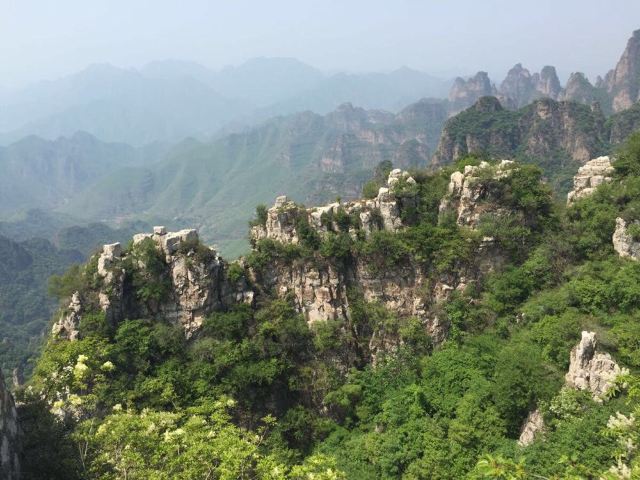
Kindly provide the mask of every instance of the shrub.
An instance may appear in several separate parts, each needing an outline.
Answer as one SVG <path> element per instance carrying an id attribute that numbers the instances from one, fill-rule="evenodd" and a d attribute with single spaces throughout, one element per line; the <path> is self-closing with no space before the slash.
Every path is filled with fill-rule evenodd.
<path id="1" fill-rule="evenodd" d="M 249 221 L 250 227 L 257 226 L 266 226 L 267 219 L 268 215 L 268 210 L 267 206 L 263 204 L 256 205 L 255 218 Z"/>

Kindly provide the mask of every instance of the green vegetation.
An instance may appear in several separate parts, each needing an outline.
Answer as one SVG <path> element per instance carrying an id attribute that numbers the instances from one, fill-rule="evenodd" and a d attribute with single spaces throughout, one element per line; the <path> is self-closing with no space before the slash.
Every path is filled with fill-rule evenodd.
<path id="1" fill-rule="evenodd" d="M 402 479 L 555 479 L 614 478 L 609 467 L 627 465 L 636 477 L 640 469 L 635 447 L 640 439 L 639 415 L 640 263 L 619 258 L 610 246 L 616 216 L 639 220 L 640 176 L 640 139 L 637 135 L 619 152 L 616 180 L 568 208 L 553 202 L 550 189 L 540 182 L 541 170 L 530 166 L 514 166 L 510 174 L 494 179 L 491 165 L 483 174 L 483 201 L 508 213 L 481 215 L 479 231 L 471 231 L 437 208 L 452 169 L 479 162 L 477 158 L 464 159 L 455 167 L 433 174 L 415 172 L 420 200 L 413 225 L 397 233 L 375 232 L 367 239 L 346 233 L 348 215 L 331 219 L 340 227 L 321 240 L 307 233 L 300 245 L 285 245 L 263 239 L 246 262 L 255 269 L 265 269 L 271 261 L 331 263 L 346 269 L 349 263 L 362 258 L 375 274 L 410 264 L 423 268 L 430 281 L 460 272 L 475 259 L 483 237 L 492 233 L 497 267 L 435 307 L 439 321 L 449 326 L 448 340 L 436 345 L 419 318 L 402 318 L 378 304 L 367 302 L 357 289 L 348 292 L 349 317 L 308 325 L 287 298 L 263 297 L 257 310 L 244 306 L 210 315 L 194 338 L 187 340 L 179 327 L 157 320 L 129 319 L 109 330 L 100 314 L 89 315 L 82 324 L 79 342 L 48 340 L 28 388 L 21 391 L 27 448 L 40 462 L 26 466 L 26 479 L 41 478 L 46 465 L 48 478 L 109 479 L 139 478 Z M 601 347 L 630 370 L 599 404 L 588 393 L 562 388 L 571 350 L 583 329 L 596 330 Z M 515 444 L 528 413 L 538 407 L 545 418 L 546 432 L 525 448 Z M 152 252 L 143 244 L 134 255 L 151 269 L 132 284 L 141 297 L 161 277 Z M 53 282 L 59 293 L 92 288 L 82 268 Z M 47 408 L 66 413 L 65 423 L 51 418 Z M 53 454 L 47 454 L 51 439 L 57 439 Z"/>

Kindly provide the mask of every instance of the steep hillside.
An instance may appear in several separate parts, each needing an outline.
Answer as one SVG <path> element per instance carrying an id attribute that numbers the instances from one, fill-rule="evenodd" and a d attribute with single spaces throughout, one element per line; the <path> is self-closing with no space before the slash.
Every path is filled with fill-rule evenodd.
<path id="1" fill-rule="evenodd" d="M 210 143 L 186 141 L 174 148 L 163 162 L 153 168 L 136 168 L 114 172 L 86 193 L 79 196 L 61 210 L 81 217 L 107 220 L 118 216 L 147 215 L 165 219 L 175 225 L 198 225 L 204 237 L 214 241 L 233 254 L 245 244 L 245 227 L 254 205 L 266 202 L 275 195 L 286 191 L 298 201 L 309 203 L 327 201 L 338 196 L 353 198 L 360 194 L 362 185 L 379 162 L 388 161 L 404 168 L 426 165 L 434 149 L 446 116 L 446 109 L 442 103 L 424 100 L 409 106 L 396 115 L 381 111 L 369 111 L 346 104 L 324 116 L 308 112 L 274 119 L 244 133 L 230 135 Z"/>
<path id="2" fill-rule="evenodd" d="M 51 142 L 35 136 L 27 137 L 6 147 L 0 147 L 0 169 L 3 173 L 0 177 L 0 217 L 6 217 L 14 213 L 36 208 L 51 209 L 62 206 L 80 193 L 88 190 L 101 178 L 125 166 L 135 166 L 147 164 L 161 156 L 165 149 L 162 145 L 151 145 L 145 148 L 137 149 L 125 144 L 101 142 L 94 137 L 84 132 L 78 132 L 69 137 L 61 137 Z"/>
<path id="3" fill-rule="evenodd" d="M 38 231 L 40 238 L 33 234 L 37 232 L 15 229 L 16 225 L 6 224 L 3 229 L 0 225 L 0 329 L 2 333 L 2 340 L 0 344 L 0 367 L 8 379 L 14 369 L 18 379 L 33 369 L 33 358 L 41 344 L 43 332 L 59 303 L 48 293 L 48 280 L 53 275 L 60 274 L 67 270 L 71 265 L 83 262 L 100 246 L 106 241 L 124 241 L 141 228 L 145 228 L 144 224 L 127 225 L 115 230 L 103 224 L 75 225 L 66 227 L 58 224 L 50 230 Z M 37 222 L 43 216 L 30 216 L 29 221 Z M 5 234 L 14 234 L 15 238 L 8 238 Z M 27 238 L 16 240 L 15 237 L 19 238 L 26 234 Z"/>
<path id="4" fill-rule="evenodd" d="M 42 460 L 24 463 L 24 478 L 125 478 L 190 478 L 287 479 L 466 478 L 470 479 L 587 478 L 634 478 L 640 466 L 634 447 L 640 434 L 635 418 L 639 411 L 637 335 L 640 306 L 640 242 L 637 235 L 640 162 L 640 135 L 635 135 L 618 153 L 613 163 L 605 157 L 588 162 L 575 179 L 571 204 L 555 202 L 539 168 L 506 160 L 486 162 L 469 156 L 449 168 L 433 173 L 393 171 L 373 198 L 306 208 L 280 196 L 271 209 L 258 208 L 251 232 L 253 251 L 243 260 L 230 263 L 199 242 L 196 230 L 168 232 L 162 227 L 135 236 L 129 245 L 107 244 L 87 264 L 53 281 L 63 303 L 30 383 L 18 394 L 29 420 L 21 422 L 30 448 L 23 453 Z"/>
<path id="5" fill-rule="evenodd" d="M 540 99 L 521 109 L 514 111 L 504 109 L 495 97 L 484 97 L 473 106 L 448 121 L 444 128 L 433 162 L 437 164 L 448 164 L 468 154 L 485 154 L 502 158 L 515 158 L 540 165 L 566 191 L 569 179 L 580 164 L 607 151 L 610 144 L 610 130 L 601 111 L 597 108 L 571 102 L 559 102 L 549 99 Z M 611 124 L 617 123 L 617 119 L 611 118 Z"/>

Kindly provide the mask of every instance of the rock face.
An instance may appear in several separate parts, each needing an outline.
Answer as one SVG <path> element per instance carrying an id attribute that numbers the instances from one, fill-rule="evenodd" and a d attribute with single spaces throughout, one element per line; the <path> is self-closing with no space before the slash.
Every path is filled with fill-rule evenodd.
<path id="1" fill-rule="evenodd" d="M 500 86 L 500 94 L 512 100 L 516 108 L 520 108 L 528 104 L 533 98 L 537 97 L 535 87 L 536 87 L 534 79 L 528 70 L 524 68 L 518 63 L 509 71 L 506 77 Z"/>
<path id="2" fill-rule="evenodd" d="M 574 177 L 574 185 L 573 190 L 568 193 L 567 202 L 569 205 L 581 198 L 591 195 L 600 184 L 612 181 L 612 177 L 614 169 L 608 156 L 604 156 L 591 160 L 584 165 L 580 167 L 577 173 Z"/>
<path id="3" fill-rule="evenodd" d="M 601 102 L 605 100 L 607 108 L 609 102 L 604 91 L 593 86 L 582 72 L 575 72 L 570 75 L 564 90 L 560 98 L 565 101 L 572 101 L 589 105 L 595 102 Z"/>
<path id="4" fill-rule="evenodd" d="M 298 231 L 301 217 L 318 235 L 323 236 L 329 232 L 340 230 L 338 215 L 346 215 L 357 218 L 360 223 L 362 232 L 367 236 L 374 230 L 383 230 L 396 231 L 403 226 L 401 215 L 402 210 L 415 206 L 415 192 L 411 191 L 417 182 L 406 172 L 395 168 L 388 176 L 386 187 L 381 187 L 376 198 L 368 200 L 360 200 L 342 203 L 335 202 L 325 206 L 309 208 L 302 210 L 285 196 L 277 197 L 274 206 L 268 209 L 265 224 L 252 227 L 250 234 L 253 243 L 261 239 L 266 238 L 284 243 L 298 244 L 300 240 Z M 350 233 L 355 236 L 356 230 L 351 228 Z"/>
<path id="5" fill-rule="evenodd" d="M 637 261 L 640 260 L 640 243 L 639 239 L 635 238 L 629 230 L 629 226 L 635 226 L 640 229 L 640 222 L 636 221 L 636 222 L 629 223 L 622 218 L 618 217 L 616 220 L 616 227 L 612 239 L 614 249 L 620 257 L 627 258 Z"/>
<path id="6" fill-rule="evenodd" d="M 551 66 L 545 66 L 539 74 L 533 74 L 534 89 L 542 96 L 547 97 L 557 100 L 562 92 L 562 88 L 559 80 L 557 74 L 555 67 Z"/>
<path id="7" fill-rule="evenodd" d="M 537 435 L 544 430 L 544 419 L 542 414 L 539 409 L 530 412 L 525 422 L 518 440 L 518 444 L 521 446 L 526 446 L 532 443 Z"/>
<path id="8" fill-rule="evenodd" d="M 592 394 L 595 401 L 602 402 L 606 393 L 618 376 L 628 372 L 624 369 L 620 368 L 608 353 L 598 352 L 595 332 L 581 331 L 581 341 L 572 350 L 570 354 L 570 365 L 565 377 L 565 385 L 571 388 L 588 391 Z M 526 446 L 532 443 L 537 435 L 544 431 L 544 417 L 538 408 L 529 414 L 522 428 L 518 442 L 519 446 Z"/>
<path id="9" fill-rule="evenodd" d="M 443 130 L 438 148 L 432 159 L 433 164 L 445 164 L 450 163 L 468 154 L 483 153 L 500 158 L 537 158 L 562 165 L 571 162 L 585 163 L 605 151 L 608 144 L 608 131 L 605 125 L 605 117 L 599 109 L 569 102 L 557 102 L 548 98 L 538 100 L 516 111 L 510 111 L 503 109 L 497 99 L 489 97 L 481 99 L 473 106 L 448 120 Z"/>
<path id="10" fill-rule="evenodd" d="M 449 272 L 434 279 L 424 267 L 409 259 L 400 260 L 381 270 L 372 270 L 370 259 L 365 256 L 358 256 L 349 264 L 337 266 L 332 262 L 318 259 L 296 262 L 278 261 L 267 269 L 254 273 L 256 282 L 265 290 L 281 296 L 290 295 L 296 306 L 310 323 L 329 320 L 348 319 L 350 300 L 348 292 L 355 287 L 367 302 L 378 302 L 401 316 L 419 318 L 427 331 L 436 342 L 443 339 L 448 326 L 440 320 L 437 305 L 456 291 L 460 291 L 493 269 L 499 263 L 500 255 L 489 243 L 481 246 L 473 261 L 466 265 L 458 265 Z M 406 172 L 395 170 L 390 173 L 386 187 L 382 187 L 375 199 L 328 205 L 324 207 L 302 209 L 280 197 L 269 211 L 266 225 L 252 228 L 254 244 L 262 239 L 282 239 L 291 244 L 300 243 L 300 233 L 296 228 L 301 217 L 321 237 L 340 230 L 336 220 L 339 211 L 359 220 L 360 229 L 348 228 L 350 236 L 369 235 L 376 230 L 396 231 L 405 227 L 402 213 L 409 207 L 415 207 L 416 198 L 410 192 L 415 182 Z M 452 174 L 450 193 L 444 201 L 440 211 L 461 211 L 460 224 L 473 229 L 481 212 L 498 211 L 489 205 L 483 191 L 483 182 L 477 174 L 488 165 L 468 167 L 464 174 L 456 173 Z M 393 335 L 378 332 L 371 341 L 371 352 L 391 348 Z M 506 175 L 511 162 L 505 161 L 491 173 Z M 463 179 L 458 189 L 457 184 L 460 175 Z"/>
<path id="11" fill-rule="evenodd" d="M 20 432 L 18 422 L 18 417 L 14 401 L 12 396 L 5 384 L 1 374 L 0 375 L 0 478 L 7 480 L 19 480 L 20 476 Z"/>
<path id="12" fill-rule="evenodd" d="M 480 98 L 486 96 L 496 96 L 497 90 L 490 80 L 487 73 L 480 71 L 475 76 L 466 80 L 460 77 L 456 78 L 449 94 L 450 112 L 453 114 L 465 109 L 474 104 Z"/>
<path id="13" fill-rule="evenodd" d="M 78 328 L 83 312 L 98 309 L 104 312 L 107 323 L 114 325 L 126 318 L 158 317 L 182 326 L 187 337 L 191 336 L 201 325 L 204 318 L 211 313 L 237 303 L 252 303 L 254 294 L 247 286 L 245 280 L 231 281 L 227 275 L 228 265 L 212 249 L 199 244 L 197 231 L 192 229 L 169 233 L 162 227 L 155 227 L 153 232 L 134 235 L 132 251 L 123 253 L 120 244 L 105 245 L 97 260 L 97 269 L 94 282 L 100 286 L 97 292 L 89 292 L 84 296 L 77 292 L 73 295 L 69 306 L 61 315 L 60 319 L 53 327 L 52 335 L 70 340 L 76 340 L 79 334 Z M 150 289 L 145 299 L 136 295 L 133 286 L 136 276 Z M 139 251 L 149 248 L 157 254 L 141 256 Z M 97 301 L 92 298 L 97 295 Z"/>
<path id="14" fill-rule="evenodd" d="M 640 99 L 640 30 L 636 30 L 628 42 L 626 48 L 617 64 L 615 68 L 608 73 L 604 79 L 603 84 L 612 99 L 612 107 L 614 112 L 619 112 L 630 107 Z"/>
<path id="15" fill-rule="evenodd" d="M 571 387 L 576 389 L 590 391 L 593 395 L 594 399 L 601 401 L 606 392 L 613 384 L 617 376 L 621 374 L 622 370 L 609 354 L 596 351 L 597 347 L 596 334 L 593 332 L 583 331 L 581 340 L 577 346 L 572 349 L 570 356 L 570 364 L 569 369 L 565 377 L 566 384 Z"/>
<path id="16" fill-rule="evenodd" d="M 195 229 L 169 233 L 162 227 L 155 227 L 153 233 L 136 234 L 129 250 L 123 250 L 119 244 L 105 245 L 102 251 L 90 261 L 83 274 L 88 276 L 86 290 L 76 293 L 53 330 L 55 336 L 75 341 L 82 333 L 78 328 L 83 315 L 101 310 L 112 327 L 127 318 L 161 319 L 182 327 L 187 339 L 197 332 L 206 316 L 241 303 L 252 304 L 261 297 L 287 297 L 309 323 L 331 320 L 350 322 L 353 299 L 379 303 L 401 317 L 416 317 L 436 344 L 444 339 L 448 327 L 440 309 L 441 304 L 455 292 L 482 281 L 485 276 L 500 266 L 504 256 L 490 238 L 481 241 L 473 236 L 469 237 L 469 246 L 475 252 L 451 260 L 451 267 L 444 272 L 434 269 L 433 264 L 405 253 L 389 263 L 386 249 L 352 249 L 346 257 L 336 254 L 325 255 L 314 250 L 323 238 L 338 242 L 347 237 L 362 240 L 381 231 L 396 232 L 412 225 L 412 216 L 420 205 L 419 185 L 406 171 L 394 169 L 375 198 L 308 208 L 297 205 L 285 196 L 278 197 L 274 206 L 267 211 L 263 223 L 251 228 L 251 239 L 258 258 L 267 260 L 247 263 L 240 261 L 231 274 L 230 266 L 210 248 L 200 244 Z M 485 164 L 452 174 L 450 190 L 441 206 L 442 220 L 454 213 L 459 224 L 470 229 L 476 228 L 481 214 L 502 212 L 499 201 L 486 193 L 489 189 L 487 183 L 510 174 L 513 163 L 506 160 L 495 166 Z M 389 330 L 370 332 L 367 354 L 374 359 L 381 353 L 398 347 L 401 335 L 390 326 Z M 332 248 L 330 241 L 321 246 Z M 305 248 L 288 248 L 297 245 Z"/>
<path id="17" fill-rule="evenodd" d="M 463 172 L 453 172 L 448 188 L 448 195 L 442 201 L 440 205 L 440 211 L 454 210 L 456 217 L 456 221 L 459 225 L 475 229 L 478 225 L 481 216 L 488 213 L 501 214 L 501 209 L 493 203 L 481 201 L 486 193 L 483 183 L 480 179 L 480 173 L 492 169 L 492 178 L 501 178 L 511 173 L 514 161 L 502 160 L 495 168 L 490 166 L 488 162 L 481 162 L 479 166 L 466 165 Z"/>

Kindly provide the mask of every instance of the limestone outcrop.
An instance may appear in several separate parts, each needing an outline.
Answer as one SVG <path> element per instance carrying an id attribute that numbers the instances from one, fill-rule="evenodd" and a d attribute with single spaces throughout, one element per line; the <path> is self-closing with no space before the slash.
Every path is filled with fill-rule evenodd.
<path id="1" fill-rule="evenodd" d="M 591 393 L 595 401 L 602 402 L 607 392 L 619 375 L 627 373 L 626 369 L 621 368 L 609 354 L 597 351 L 597 341 L 595 332 L 582 331 L 580 341 L 572 350 L 570 354 L 570 363 L 568 371 L 565 376 L 565 385 L 570 388 L 587 391 Z M 526 446 L 532 443 L 535 439 L 545 428 L 544 419 L 540 409 L 530 412 L 522 428 L 518 442 L 519 446 Z"/>
<path id="2" fill-rule="evenodd" d="M 597 343 L 595 332 L 582 331 L 581 342 L 572 349 L 570 356 L 570 364 L 569 369 L 565 377 L 565 381 L 568 386 L 580 390 L 586 390 L 592 393 L 595 400 L 601 401 L 609 388 L 612 386 L 617 376 L 624 372 L 622 370 L 609 354 L 597 351 Z"/>
<path id="3" fill-rule="evenodd" d="M 90 292 L 85 298 L 78 291 L 73 295 L 68 308 L 63 311 L 60 320 L 52 327 L 54 336 L 76 341 L 79 334 L 78 328 L 83 312 L 97 309 L 104 312 L 107 323 L 114 325 L 126 318 L 158 317 L 182 326 L 187 337 L 191 336 L 201 325 L 205 317 L 215 311 L 224 309 L 236 303 L 252 303 L 254 294 L 243 279 L 233 280 L 228 278 L 228 264 L 211 248 L 200 244 L 197 231 L 192 229 L 168 233 L 164 227 L 155 227 L 154 232 L 134 235 L 132 250 L 124 251 L 119 244 L 105 245 L 98 257 L 94 283 L 99 285 L 96 302 L 92 297 L 96 292 Z M 144 287 L 144 295 L 135 295 L 135 283 L 139 287 Z"/>
<path id="4" fill-rule="evenodd" d="M 458 225 L 474 229 L 478 227 L 481 216 L 488 213 L 499 214 L 504 213 L 502 209 L 493 202 L 487 202 L 487 193 L 486 184 L 480 179 L 483 174 L 492 178 L 498 179 L 510 174 L 515 162 L 508 160 L 503 160 L 495 167 L 484 161 L 477 166 L 465 166 L 464 171 L 451 174 L 447 197 L 443 199 L 440 205 L 440 212 L 454 211 Z"/>
<path id="5" fill-rule="evenodd" d="M 401 317 L 416 317 L 435 343 L 444 340 L 448 327 L 440 309 L 442 303 L 471 284 L 479 282 L 499 265 L 503 256 L 490 237 L 482 241 L 470 237 L 469 246 L 476 249 L 474 255 L 452 260 L 452 266 L 444 272 L 435 269 L 431 262 L 404 253 L 389 263 L 384 250 L 351 250 L 348 256 L 324 255 L 316 250 L 320 241 L 348 236 L 361 242 L 378 231 L 397 232 L 411 225 L 411 213 L 420 205 L 419 186 L 406 170 L 394 169 L 375 198 L 346 202 L 337 202 L 320 207 L 305 208 L 282 196 L 278 197 L 274 206 L 266 211 L 263 222 L 251 228 L 252 242 L 258 258 L 267 258 L 266 263 L 240 261 L 233 269 L 211 248 L 201 244 L 195 229 L 168 233 L 164 227 L 155 227 L 153 232 L 136 234 L 129 249 L 123 249 L 120 244 L 105 245 L 100 253 L 91 260 L 83 275 L 89 275 L 85 290 L 75 293 L 52 332 L 59 337 L 75 341 L 81 334 L 78 327 L 84 314 L 102 311 L 111 327 L 128 318 L 158 318 L 179 325 L 188 339 L 197 332 L 205 318 L 213 312 L 226 310 L 240 303 L 254 304 L 260 296 L 288 298 L 309 323 L 331 320 L 350 321 L 350 308 L 355 298 L 380 304 Z M 482 214 L 503 212 L 498 201 L 486 193 L 490 182 L 511 174 L 513 162 L 506 160 L 497 165 L 468 166 L 463 173 L 454 173 L 441 211 L 452 209 L 460 226 L 475 229 Z M 378 331 L 370 340 L 369 352 L 373 357 L 397 347 L 400 336 L 394 331 Z M 301 245 L 306 248 L 290 250 L 296 254 L 280 254 L 282 245 Z"/>
<path id="6" fill-rule="evenodd" d="M 329 232 L 341 230 L 340 216 L 347 216 L 359 224 L 359 229 L 349 226 L 349 232 L 355 236 L 358 229 L 366 236 L 376 230 L 396 231 L 403 227 L 401 213 L 403 209 L 415 206 L 416 192 L 411 190 L 417 184 L 406 171 L 395 169 L 389 173 L 386 186 L 380 188 L 377 197 L 373 199 L 365 199 L 349 202 L 336 202 L 320 207 L 302 208 L 284 196 L 277 197 L 274 206 L 268 209 L 265 224 L 251 227 L 250 236 L 253 242 L 263 239 L 269 239 L 283 243 L 296 244 L 300 242 L 299 230 L 301 220 L 322 237 Z"/>
<path id="7" fill-rule="evenodd" d="M 61 312 L 59 320 L 53 325 L 52 330 L 53 335 L 60 338 L 64 338 L 70 340 L 77 340 L 79 333 L 79 327 L 81 318 L 82 304 L 79 292 L 75 292 L 71 298 L 68 307 Z"/>
<path id="8" fill-rule="evenodd" d="M 20 432 L 16 407 L 12 396 L 5 384 L 1 372 L 0 375 L 0 478 L 7 480 L 19 480 L 20 476 L 20 455 L 21 451 L 20 436 Z"/>
<path id="9" fill-rule="evenodd" d="M 640 260 L 640 240 L 634 236 L 633 231 L 630 231 L 630 228 L 636 228 L 640 231 L 640 221 L 628 222 L 622 218 L 618 217 L 616 220 L 616 227 L 612 239 L 614 249 L 620 257 L 626 258 L 637 261 Z"/>
<path id="10" fill-rule="evenodd" d="M 591 195 L 600 184 L 612 181 L 612 177 L 614 169 L 608 156 L 602 156 L 589 161 L 580 167 L 573 181 L 574 185 L 573 190 L 568 193 L 567 202 L 569 205 L 581 198 Z"/>
<path id="11" fill-rule="evenodd" d="M 530 412 L 522 428 L 520 436 L 518 440 L 518 445 L 523 446 L 527 446 L 533 442 L 538 434 L 544 430 L 544 419 L 542 414 L 539 409 L 535 410 Z"/>
<path id="12" fill-rule="evenodd" d="M 338 266 L 330 261 L 320 259 L 295 261 L 277 260 L 266 269 L 254 272 L 255 280 L 264 290 L 282 296 L 289 295 L 300 312 L 304 314 L 309 323 L 349 318 L 350 291 L 356 288 L 367 302 L 377 302 L 401 316 L 418 318 L 435 341 L 443 340 L 448 326 L 439 318 L 438 305 L 494 269 L 500 262 L 501 256 L 489 238 L 480 243 L 477 254 L 471 262 L 461 262 L 445 274 L 434 277 L 428 268 L 409 258 L 399 260 L 381 269 L 372 269 L 370 259 L 365 256 L 357 256 L 347 264 Z M 351 216 L 358 215 L 360 230 L 349 229 L 348 233 L 355 237 L 360 234 L 369 235 L 374 228 L 395 231 L 404 228 L 401 212 L 408 205 L 416 205 L 416 195 L 408 194 L 415 185 L 413 179 L 405 172 L 396 169 L 390 173 L 386 187 L 381 188 L 376 199 L 337 204 L 297 211 L 321 237 L 337 230 L 339 226 L 334 224 L 338 209 Z M 467 167 L 464 173 L 453 173 L 448 197 L 443 202 L 441 210 L 453 209 L 462 227 L 475 228 L 481 213 L 501 212 L 500 208 L 485 195 L 487 178 L 499 178 L 511 172 L 512 162 L 506 160 L 495 166 L 485 163 L 476 167 Z M 298 243 L 300 239 L 295 224 L 293 213 L 282 214 L 282 209 L 293 212 L 296 205 L 281 198 L 269 212 L 266 224 L 253 229 L 254 246 L 261 239 L 284 239 L 290 243 Z M 378 332 L 370 347 L 371 352 L 389 347 L 392 336 Z"/>

